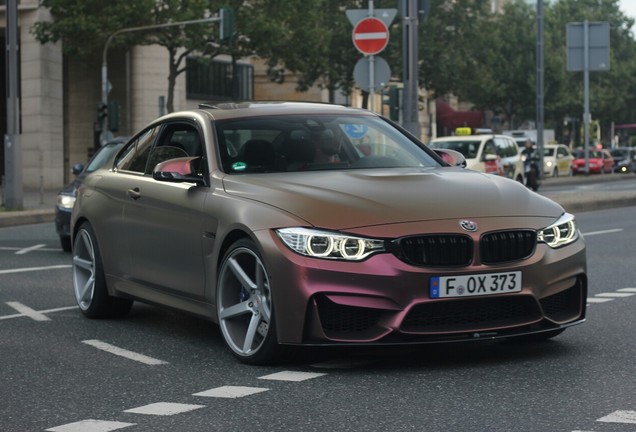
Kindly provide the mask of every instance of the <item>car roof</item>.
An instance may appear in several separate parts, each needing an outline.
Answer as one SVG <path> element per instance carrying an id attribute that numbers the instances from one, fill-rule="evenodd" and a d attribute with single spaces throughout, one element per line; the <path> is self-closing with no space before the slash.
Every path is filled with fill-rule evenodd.
<path id="1" fill-rule="evenodd" d="M 488 139 L 497 138 L 505 138 L 514 141 L 512 137 L 506 135 L 496 134 L 480 134 L 476 135 L 459 135 L 440 137 L 432 139 L 432 141 L 439 141 L 437 142 L 446 141 L 483 141 Z"/>
<path id="2" fill-rule="evenodd" d="M 324 103 L 312 102 L 270 101 L 250 101 L 244 102 L 201 103 L 197 109 L 171 113 L 160 119 L 168 119 L 176 116 L 181 117 L 190 113 L 196 113 L 205 115 L 215 120 L 239 118 L 272 115 L 309 114 L 333 114 L 338 115 L 347 114 L 371 116 L 376 116 L 378 115 L 366 110 Z"/>

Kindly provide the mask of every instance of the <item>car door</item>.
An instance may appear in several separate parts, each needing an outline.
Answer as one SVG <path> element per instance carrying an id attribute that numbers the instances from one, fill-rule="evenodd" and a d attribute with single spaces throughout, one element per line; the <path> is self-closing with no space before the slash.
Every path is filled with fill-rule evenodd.
<path id="1" fill-rule="evenodd" d="M 152 147 L 133 168 L 139 170 L 143 165 L 143 172 L 130 173 L 125 187 L 126 201 L 123 211 L 124 228 L 131 263 L 129 278 L 156 292 L 163 291 L 203 299 L 204 289 L 204 262 L 202 250 L 203 214 L 204 203 L 209 187 L 187 182 L 177 183 L 153 180 L 152 170 L 157 163 L 175 156 L 204 156 L 202 135 L 194 124 L 184 120 L 167 123 L 162 126 Z"/>
<path id="2" fill-rule="evenodd" d="M 571 164 L 573 159 L 573 157 L 569 151 L 566 146 L 558 146 L 556 154 L 556 166 L 558 167 L 558 171 L 560 175 L 566 175 L 570 172 L 571 168 Z"/>

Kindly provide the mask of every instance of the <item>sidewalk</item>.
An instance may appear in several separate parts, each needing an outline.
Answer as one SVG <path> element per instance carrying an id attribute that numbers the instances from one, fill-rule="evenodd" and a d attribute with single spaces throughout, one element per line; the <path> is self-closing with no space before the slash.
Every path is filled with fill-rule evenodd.
<path id="1" fill-rule="evenodd" d="M 24 210 L 14 211 L 0 211 L 0 227 L 51 222 L 55 221 L 55 213 L 56 197 L 60 189 L 48 190 L 25 189 L 23 192 L 23 206 Z"/>
<path id="2" fill-rule="evenodd" d="M 562 205 L 567 212 L 579 212 L 626 206 L 636 206 L 636 190 L 626 191 L 595 191 L 591 188 L 582 193 L 575 193 L 566 191 L 554 192 L 549 191 L 551 186 L 563 186 L 569 184 L 592 184 L 611 181 L 617 181 L 633 179 L 634 174 L 606 174 L 602 175 L 574 176 L 545 179 L 539 191 L 540 194 L 550 198 Z M 53 222 L 55 218 L 55 211 L 56 199 L 59 189 L 47 190 L 25 189 L 23 193 L 23 204 L 24 210 L 18 211 L 0 211 L 0 227 L 40 223 Z"/>

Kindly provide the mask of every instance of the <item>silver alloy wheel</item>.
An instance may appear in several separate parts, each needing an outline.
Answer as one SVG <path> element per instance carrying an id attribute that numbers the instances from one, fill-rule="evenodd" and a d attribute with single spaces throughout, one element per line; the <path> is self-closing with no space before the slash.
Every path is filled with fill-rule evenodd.
<path id="1" fill-rule="evenodd" d="M 272 314 L 270 285 L 266 270 L 260 258 L 254 251 L 247 247 L 238 247 L 229 254 L 224 261 L 220 270 L 217 303 L 220 327 L 227 345 L 240 357 L 249 357 L 254 355 L 265 343 L 271 324 Z"/>
<path id="2" fill-rule="evenodd" d="M 91 238 L 86 229 L 82 229 L 78 232 L 73 251 L 73 281 L 75 298 L 80 308 L 85 311 L 90 307 L 93 299 L 95 287 L 95 249 Z"/>

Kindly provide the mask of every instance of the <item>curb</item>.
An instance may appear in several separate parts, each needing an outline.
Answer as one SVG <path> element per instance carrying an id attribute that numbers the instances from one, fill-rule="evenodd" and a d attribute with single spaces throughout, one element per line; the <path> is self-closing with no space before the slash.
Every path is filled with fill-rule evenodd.
<path id="1" fill-rule="evenodd" d="M 38 210 L 12 211 L 6 211 L 0 212 L 0 227 L 6 227 L 22 225 L 52 222 L 55 220 L 55 213 L 54 209 L 40 209 Z"/>

